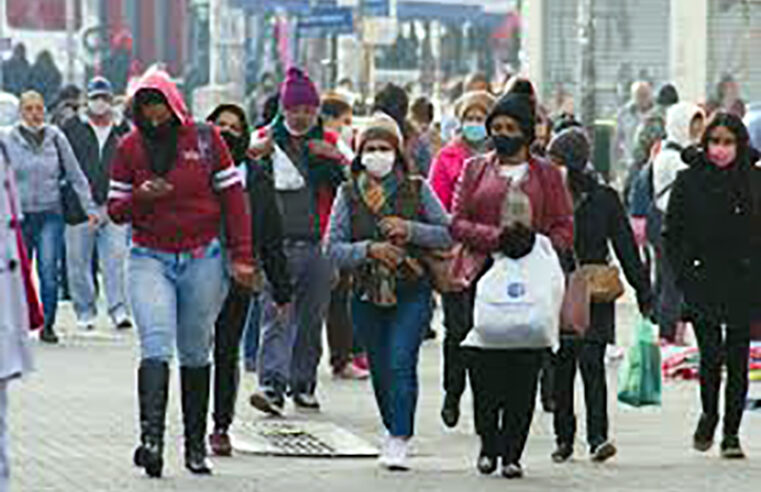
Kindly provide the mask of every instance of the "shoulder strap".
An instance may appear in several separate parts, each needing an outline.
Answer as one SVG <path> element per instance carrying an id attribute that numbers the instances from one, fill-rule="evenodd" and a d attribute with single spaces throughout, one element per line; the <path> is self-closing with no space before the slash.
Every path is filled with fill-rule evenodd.
<path id="1" fill-rule="evenodd" d="M 60 146 L 57 135 L 53 135 L 53 143 L 55 147 L 58 161 L 60 177 L 58 178 L 63 180 L 66 179 L 66 170 L 64 165 L 63 158 L 61 151 Z"/>
<path id="2" fill-rule="evenodd" d="M 213 130 L 210 124 L 204 123 L 196 123 L 199 140 L 199 147 L 202 158 L 213 171 L 216 161 L 216 154 L 213 137 Z"/>
<path id="3" fill-rule="evenodd" d="M 0 142 L 0 154 L 3 158 L 6 164 L 10 165 L 10 160 L 6 145 L 5 144 L 1 139 Z"/>

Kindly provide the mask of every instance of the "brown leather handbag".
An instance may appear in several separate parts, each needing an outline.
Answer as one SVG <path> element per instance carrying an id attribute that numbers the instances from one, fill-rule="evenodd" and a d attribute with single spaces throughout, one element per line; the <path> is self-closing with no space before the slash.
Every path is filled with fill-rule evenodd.
<path id="1" fill-rule="evenodd" d="M 589 286 L 591 302 L 596 303 L 608 303 L 613 302 L 622 296 L 625 291 L 624 286 L 621 280 L 618 267 L 602 264 L 585 264 L 580 267 L 580 272 L 586 279 Z"/>
<path id="2" fill-rule="evenodd" d="M 590 288 L 586 277 L 581 270 L 578 269 L 568 276 L 566 288 L 561 309 L 560 324 L 560 332 L 584 336 L 588 330 L 591 323 L 590 304 Z"/>

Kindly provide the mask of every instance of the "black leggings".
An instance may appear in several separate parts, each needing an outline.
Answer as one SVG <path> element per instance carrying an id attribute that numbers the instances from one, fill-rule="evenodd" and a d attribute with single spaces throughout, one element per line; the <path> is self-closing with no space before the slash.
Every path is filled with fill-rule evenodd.
<path id="1" fill-rule="evenodd" d="M 468 349 L 468 369 L 471 386 L 473 393 L 475 428 L 482 440 L 482 453 L 493 457 L 501 456 L 504 464 L 519 463 L 524 450 L 534 412 L 539 372 L 546 349 L 483 350 L 479 349 Z"/>
<path id="2" fill-rule="evenodd" d="M 467 336 L 473 324 L 474 295 L 475 287 L 475 282 L 472 287 L 461 292 L 446 293 L 442 297 L 443 304 L 445 333 L 443 345 L 443 384 L 445 392 L 452 397 L 459 399 L 464 392 L 466 384 L 466 374 L 467 364 L 464 350 L 460 345 Z"/>
<path id="3" fill-rule="evenodd" d="M 697 320 L 694 325 L 700 352 L 700 390 L 703 413 L 712 418 L 719 418 L 718 406 L 722 367 L 726 362 L 727 370 L 727 379 L 725 389 L 724 435 L 738 435 L 747 396 L 750 334 L 750 326 L 746 324 L 731 324 L 726 326 L 726 335 L 722 333 L 722 327 L 716 323 L 704 320 Z"/>
<path id="4" fill-rule="evenodd" d="M 587 340 L 574 336 L 561 336 L 561 349 L 555 359 L 555 401 L 554 428 L 558 444 L 573 444 L 576 431 L 576 419 L 574 409 L 574 392 L 577 367 L 580 371 L 584 387 L 587 425 L 587 442 L 593 448 L 608 440 L 607 387 L 605 364 L 604 360 L 606 345 L 601 342 Z"/>
<path id="5" fill-rule="evenodd" d="M 252 294 L 233 283 L 215 324 L 214 367 L 214 405 L 213 418 L 216 430 L 225 431 L 232 425 L 239 381 L 239 358 L 240 346 Z"/>

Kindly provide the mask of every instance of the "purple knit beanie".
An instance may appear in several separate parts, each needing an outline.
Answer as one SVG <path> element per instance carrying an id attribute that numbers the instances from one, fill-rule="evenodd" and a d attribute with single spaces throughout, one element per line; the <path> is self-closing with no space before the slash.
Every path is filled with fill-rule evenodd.
<path id="1" fill-rule="evenodd" d="M 318 92 L 314 84 L 308 76 L 299 68 L 293 67 L 288 69 L 285 79 L 280 88 L 281 96 L 281 102 L 284 109 L 290 109 L 297 106 L 304 105 L 315 107 L 320 107 L 320 100 Z"/>

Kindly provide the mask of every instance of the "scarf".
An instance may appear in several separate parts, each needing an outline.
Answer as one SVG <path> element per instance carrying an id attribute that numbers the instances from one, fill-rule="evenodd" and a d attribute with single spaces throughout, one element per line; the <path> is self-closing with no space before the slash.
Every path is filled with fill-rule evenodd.
<path id="1" fill-rule="evenodd" d="M 31 145 L 35 148 L 39 148 L 42 144 L 44 140 L 46 132 L 44 127 L 41 128 L 35 131 L 22 124 L 19 128 L 21 136 Z"/>
<path id="2" fill-rule="evenodd" d="M 151 169 L 154 174 L 161 177 L 166 176 L 176 164 L 178 149 L 178 136 L 180 125 L 179 121 L 174 118 L 158 126 L 153 126 L 147 123 L 138 125 L 147 151 Z"/>

